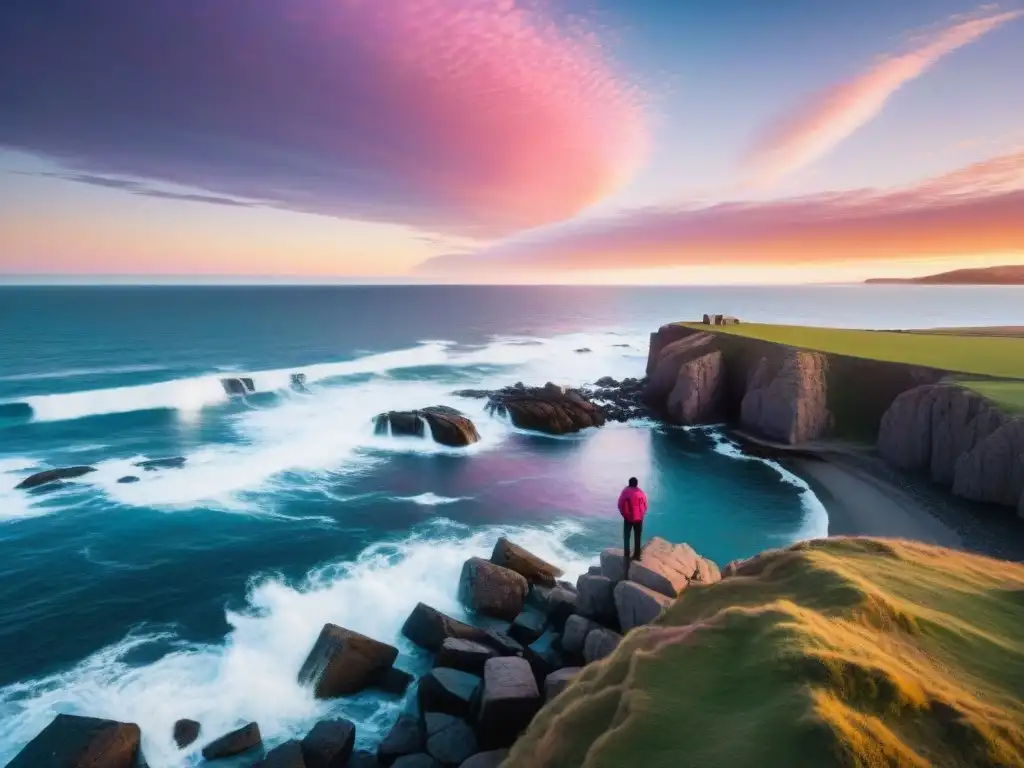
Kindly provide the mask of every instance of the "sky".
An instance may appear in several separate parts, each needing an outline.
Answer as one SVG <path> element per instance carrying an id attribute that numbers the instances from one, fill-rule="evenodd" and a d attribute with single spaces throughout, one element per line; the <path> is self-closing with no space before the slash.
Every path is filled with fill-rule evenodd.
<path id="1" fill-rule="evenodd" d="M 570 283 L 763 283 L 842 282 L 1024 261 L 1024 0 L 983 5 L 957 0 L 861 0 L 855 4 L 814 0 L 76 0 L 4 0 L 0 5 L 0 279 Z"/>

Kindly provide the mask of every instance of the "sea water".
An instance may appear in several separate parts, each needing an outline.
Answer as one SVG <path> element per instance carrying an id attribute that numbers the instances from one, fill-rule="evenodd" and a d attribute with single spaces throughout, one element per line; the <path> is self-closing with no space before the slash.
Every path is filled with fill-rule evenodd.
<path id="1" fill-rule="evenodd" d="M 643 532 L 689 543 L 719 563 L 827 532 L 827 513 L 802 481 L 776 464 L 747 457 L 716 429 L 673 429 L 642 421 L 557 438 L 528 433 L 484 412 L 483 402 L 452 395 L 455 390 L 553 382 L 571 385 L 644 374 L 649 334 L 664 322 L 720 311 L 752 320 L 885 328 L 1019 323 L 1020 289 L 865 287 L 681 289 L 381 287 L 0 288 L 0 757 L 4 764 L 60 711 L 137 722 L 152 768 L 194 764 L 198 746 L 178 752 L 171 739 L 173 721 L 186 716 L 201 721 L 205 740 L 254 719 L 269 745 L 300 735 L 323 716 L 349 716 L 367 744 L 390 725 L 403 701 L 373 693 L 335 702 L 317 702 L 295 676 L 325 621 L 399 645 L 401 667 L 422 672 L 430 659 L 400 637 L 400 626 L 418 601 L 467 619 L 455 596 L 462 563 L 471 555 L 488 556 L 498 535 L 508 536 L 576 577 L 622 536 L 614 501 L 629 476 L 638 476 L 651 501 Z M 468 449 L 448 449 L 427 440 L 375 435 L 372 418 L 384 410 L 452 404 L 474 419 L 482 440 Z M 13 486 L 41 468 L 81 464 L 97 470 L 51 492 L 26 493 Z M 256 392 L 242 399 L 225 395 L 221 377 L 251 376 Z M 181 456 L 184 467 L 144 471 L 133 465 L 141 460 Z M 291 373 L 306 375 L 305 392 L 291 388 Z"/>

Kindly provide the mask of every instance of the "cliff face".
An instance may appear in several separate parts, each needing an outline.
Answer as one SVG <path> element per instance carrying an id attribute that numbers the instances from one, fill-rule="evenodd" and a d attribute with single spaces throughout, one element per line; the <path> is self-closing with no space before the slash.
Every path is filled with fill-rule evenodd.
<path id="1" fill-rule="evenodd" d="M 743 427 L 755 433 L 776 441 L 788 444 L 802 443 L 821 437 L 829 432 L 832 420 L 827 405 L 827 360 L 823 354 L 798 350 L 786 349 L 781 355 L 761 357 L 750 379 L 740 406 L 740 422 Z"/>

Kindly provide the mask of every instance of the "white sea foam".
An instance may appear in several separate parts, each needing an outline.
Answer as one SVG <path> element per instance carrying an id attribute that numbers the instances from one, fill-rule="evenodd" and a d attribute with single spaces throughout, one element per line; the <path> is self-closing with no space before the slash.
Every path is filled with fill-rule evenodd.
<path id="1" fill-rule="evenodd" d="M 400 646 L 399 666 L 414 670 L 425 667 L 425 656 L 400 637 L 400 627 L 419 600 L 457 617 L 466 618 L 455 596 L 462 563 L 470 556 L 488 556 L 498 535 L 508 535 L 542 557 L 563 567 L 572 580 L 591 563 L 566 547 L 565 541 L 579 529 L 571 523 L 535 528 L 491 528 L 476 531 L 441 520 L 402 541 L 371 546 L 356 561 L 316 569 L 298 586 L 271 577 L 250 586 L 247 611 L 225 615 L 232 629 L 221 644 L 176 644 L 176 649 L 154 662 L 135 667 L 126 661 L 128 654 L 149 643 L 176 643 L 171 632 L 132 636 L 95 654 L 65 673 L 0 688 L 0 719 L 5 727 L 0 739 L 0 764 L 6 763 L 60 711 L 137 722 L 142 730 L 144 751 L 151 768 L 180 768 L 195 760 L 201 744 L 246 721 L 256 720 L 268 744 L 303 735 L 317 719 L 332 713 L 354 719 L 362 738 L 372 739 L 392 722 L 397 704 L 370 695 L 331 702 L 318 701 L 295 680 L 297 672 L 324 623 L 332 622 Z M 195 746 L 179 752 L 171 738 L 173 723 L 184 716 L 201 722 L 203 736 Z"/>
<path id="2" fill-rule="evenodd" d="M 34 458 L 10 456 L 0 458 L 0 523 L 28 518 L 47 513 L 48 509 L 40 503 L 44 499 L 14 488 L 19 483 L 34 472 L 40 469 L 38 462 Z"/>
<path id="3" fill-rule="evenodd" d="M 446 497 L 437 495 L 431 492 L 427 492 L 416 496 L 398 497 L 391 497 L 396 501 L 408 501 L 418 505 L 431 507 L 451 504 L 465 500 L 465 497 Z"/>
<path id="4" fill-rule="evenodd" d="M 800 489 L 801 503 L 805 512 L 801 527 L 792 537 L 793 542 L 827 537 L 829 520 L 827 510 L 807 483 L 775 461 L 743 453 L 739 446 L 716 429 L 707 431 L 714 441 L 714 451 L 738 460 L 755 461 L 763 463 L 773 468 L 780 476 L 783 481 Z"/>

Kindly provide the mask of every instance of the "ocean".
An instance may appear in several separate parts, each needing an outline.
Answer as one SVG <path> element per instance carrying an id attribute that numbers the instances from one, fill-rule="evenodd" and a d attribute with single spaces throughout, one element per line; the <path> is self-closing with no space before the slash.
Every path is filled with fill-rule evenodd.
<path id="1" fill-rule="evenodd" d="M 621 543 L 615 499 L 630 475 L 638 476 L 651 501 L 644 533 L 687 542 L 719 563 L 827 532 L 827 512 L 802 481 L 774 463 L 747 457 L 717 429 L 675 429 L 639 420 L 561 438 L 529 434 L 483 412 L 482 402 L 452 396 L 454 390 L 552 382 L 571 385 L 644 374 L 649 333 L 665 322 L 718 311 L 757 321 L 882 328 L 1021 324 L 1022 289 L 896 286 L 823 286 L 780 288 L 366 287 L 0 287 L 0 724 L 0 764 L 4 764 L 60 711 L 139 722 L 151 768 L 196 764 L 197 746 L 180 753 L 170 739 L 173 721 L 187 716 L 203 723 L 203 741 L 253 719 L 270 745 L 301 734 L 323 717 L 340 714 L 357 722 L 360 743 L 371 743 L 393 720 L 404 702 L 378 693 L 321 703 L 296 683 L 296 673 L 324 622 L 334 622 L 399 646 L 401 667 L 421 672 L 431 661 L 398 635 L 401 624 L 419 600 L 465 619 L 455 595 L 462 563 L 472 555 L 487 556 L 498 535 L 506 535 L 576 576 L 594 562 L 600 549 Z M 457 406 L 473 418 L 483 439 L 467 450 L 374 434 L 372 418 L 383 411 L 440 404 Z M 49 493 L 29 493 L 13 487 L 28 474 L 50 467 L 84 464 L 97 471 Z M 255 394 L 229 399 L 218 380 L 234 374 L 253 378 Z M 140 472 L 136 461 L 184 456 L 181 467 Z M 297 371 L 306 374 L 306 392 L 288 386 Z"/>

